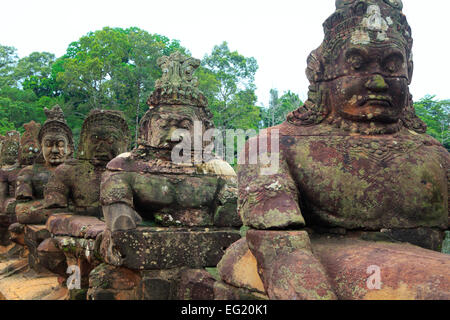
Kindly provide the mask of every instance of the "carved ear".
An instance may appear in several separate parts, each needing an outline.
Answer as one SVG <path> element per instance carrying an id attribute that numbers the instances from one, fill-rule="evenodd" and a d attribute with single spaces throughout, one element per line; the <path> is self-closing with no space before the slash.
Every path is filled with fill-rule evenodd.
<path id="1" fill-rule="evenodd" d="M 66 159 L 70 159 L 72 156 L 74 152 L 74 149 L 72 145 L 68 144 L 67 147 L 68 152 L 67 153 Z"/>
<path id="2" fill-rule="evenodd" d="M 412 57 L 412 53 L 411 52 L 411 57 L 409 61 L 408 62 L 408 85 L 410 85 L 412 81 L 413 73 L 414 69 L 414 65 Z"/>
<path id="3" fill-rule="evenodd" d="M 322 46 L 319 47 L 319 48 L 311 52 L 307 60 L 307 66 L 306 73 L 307 77 L 311 84 L 316 83 L 323 80 L 324 67 L 322 51 Z"/>

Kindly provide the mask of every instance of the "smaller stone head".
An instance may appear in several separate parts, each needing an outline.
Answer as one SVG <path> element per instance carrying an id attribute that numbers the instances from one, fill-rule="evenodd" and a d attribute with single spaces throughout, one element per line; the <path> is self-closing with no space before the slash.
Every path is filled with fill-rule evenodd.
<path id="1" fill-rule="evenodd" d="M 213 115 L 204 108 L 194 107 L 190 106 L 176 105 L 170 106 L 164 105 L 149 109 L 142 119 L 140 125 L 140 134 L 139 145 L 148 146 L 154 148 L 172 150 L 174 146 L 182 141 L 182 137 L 173 135 L 177 129 L 183 129 L 189 131 L 191 142 L 194 141 L 194 134 L 202 134 L 207 130 L 213 127 L 211 119 Z M 200 129 L 199 132 L 194 132 L 194 127 Z"/>
<path id="2" fill-rule="evenodd" d="M 43 126 L 39 132 L 39 143 L 42 149 L 42 154 L 46 164 L 52 166 L 57 166 L 61 164 L 73 154 L 74 149 L 72 132 L 66 123 L 62 109 L 58 106 L 55 106 L 50 110 L 46 108 L 45 111 L 47 119 Z"/>
<path id="3" fill-rule="evenodd" d="M 33 121 L 23 125 L 25 130 L 21 137 L 20 142 L 19 161 L 21 165 L 31 165 L 38 156 L 40 151 L 40 146 L 38 138 L 39 130 L 40 132 L 41 125 Z"/>
<path id="4" fill-rule="evenodd" d="M 117 156 L 127 151 L 129 140 L 129 131 L 127 123 L 122 112 L 113 110 L 96 110 L 91 111 L 83 124 L 80 139 L 78 154 L 78 159 L 91 161 L 95 165 L 105 165 Z"/>
<path id="5" fill-rule="evenodd" d="M 2 165 L 11 165 L 15 164 L 18 160 L 19 151 L 20 145 L 20 133 L 17 131 L 10 131 L 8 132 L 7 132 L 4 140 L 2 145 L 1 162 Z"/>

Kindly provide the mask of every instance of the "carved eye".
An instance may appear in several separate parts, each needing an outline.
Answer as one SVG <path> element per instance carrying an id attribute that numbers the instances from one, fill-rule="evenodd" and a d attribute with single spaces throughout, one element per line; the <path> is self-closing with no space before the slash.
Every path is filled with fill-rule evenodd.
<path id="1" fill-rule="evenodd" d="M 360 54 L 354 53 L 356 54 L 350 54 L 347 58 L 347 62 L 354 70 L 358 70 L 361 69 L 364 63 L 364 59 Z"/>
<path id="2" fill-rule="evenodd" d="M 179 123 L 179 127 L 185 129 L 189 130 L 192 124 L 191 121 L 187 120 L 184 120 Z"/>
<path id="3" fill-rule="evenodd" d="M 385 70 L 391 73 L 393 73 L 397 72 L 401 70 L 403 64 L 403 60 L 401 56 L 397 55 L 391 55 L 385 60 L 384 65 Z"/>
<path id="4" fill-rule="evenodd" d="M 65 144 L 64 141 L 59 141 L 58 143 L 58 147 L 61 148 L 63 148 Z"/>
<path id="5" fill-rule="evenodd" d="M 164 119 L 160 119 L 162 118 L 159 119 L 156 121 L 158 126 L 162 128 L 163 128 L 167 127 L 168 123 L 168 121 Z"/>

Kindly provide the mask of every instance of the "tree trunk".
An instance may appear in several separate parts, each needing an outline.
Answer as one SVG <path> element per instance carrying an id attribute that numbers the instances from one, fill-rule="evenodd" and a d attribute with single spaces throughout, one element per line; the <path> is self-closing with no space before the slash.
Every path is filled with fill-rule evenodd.
<path id="1" fill-rule="evenodd" d="M 135 148 L 137 148 L 138 141 L 139 123 L 140 102 L 140 100 L 141 84 L 139 80 L 137 83 L 137 94 L 136 111 L 136 115 L 135 140 Z"/>

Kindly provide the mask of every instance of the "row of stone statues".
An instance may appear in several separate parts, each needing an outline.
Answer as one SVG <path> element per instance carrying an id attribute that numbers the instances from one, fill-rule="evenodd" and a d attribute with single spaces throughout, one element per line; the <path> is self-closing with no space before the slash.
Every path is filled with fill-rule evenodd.
<path id="1" fill-rule="evenodd" d="M 149 109 L 140 123 L 138 147 L 127 153 L 128 127 L 122 113 L 115 111 L 93 110 L 83 123 L 76 159 L 72 159 L 74 148 L 72 134 L 59 107 L 46 111 L 47 120 L 42 127 L 32 122 L 26 126 L 21 139 L 16 131 L 1 139 L 1 159 L 0 186 L 2 241 L 6 243 L 8 227 L 12 238 L 28 247 L 33 261 L 62 276 L 72 264 L 81 269 L 81 289 L 90 299 L 246 299 L 370 299 L 385 298 L 450 299 L 450 256 L 439 253 L 449 224 L 450 155 L 442 145 L 426 134 L 426 125 L 416 116 L 409 91 L 413 71 L 411 30 L 403 13 L 401 0 L 336 0 L 336 11 L 324 24 L 325 38 L 320 47 L 311 53 L 308 59 L 309 98 L 304 105 L 289 115 L 287 121 L 263 134 L 264 138 L 279 135 L 279 151 L 272 150 L 270 143 L 264 151 L 277 154 L 278 171 L 270 175 L 263 174 L 266 164 L 250 162 L 251 145 L 262 141 L 257 137 L 249 140 L 243 152 L 245 163 L 238 166 L 238 174 L 222 159 L 179 164 L 172 161 L 174 147 L 184 139 L 194 140 L 195 123 L 201 123 L 202 133 L 213 127 L 206 101 L 193 74 L 200 61 L 177 53 L 158 60 L 163 73 L 148 101 Z M 367 270 L 379 270 L 383 286 L 369 285 Z M 177 129 L 185 129 L 191 137 L 173 137 Z M 217 274 L 208 269 L 217 267 Z"/>

